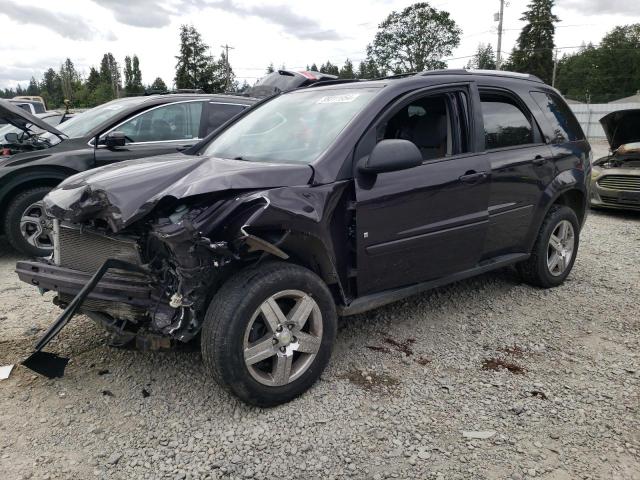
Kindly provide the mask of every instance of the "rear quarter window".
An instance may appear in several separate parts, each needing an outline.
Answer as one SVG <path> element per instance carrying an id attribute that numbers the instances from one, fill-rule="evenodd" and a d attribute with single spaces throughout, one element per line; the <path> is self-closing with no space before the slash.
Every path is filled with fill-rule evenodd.
<path id="1" fill-rule="evenodd" d="M 582 140 L 585 138 L 584 134 L 580 126 L 573 113 L 564 101 L 555 94 L 546 92 L 532 91 L 531 95 L 536 103 L 542 111 L 546 119 L 550 124 L 554 134 L 552 139 L 552 143 Z"/>

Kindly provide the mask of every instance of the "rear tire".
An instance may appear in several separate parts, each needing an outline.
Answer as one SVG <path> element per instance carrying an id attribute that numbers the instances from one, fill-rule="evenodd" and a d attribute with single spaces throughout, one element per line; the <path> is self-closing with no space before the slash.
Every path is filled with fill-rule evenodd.
<path id="1" fill-rule="evenodd" d="M 571 208 L 561 205 L 553 205 L 550 209 L 541 226 L 529 259 L 518 264 L 517 268 L 524 281 L 532 285 L 544 288 L 556 287 L 563 283 L 571 271 L 578 253 L 580 226 L 576 214 Z"/>
<path id="2" fill-rule="evenodd" d="M 5 217 L 4 229 L 8 242 L 19 252 L 28 256 L 41 257 L 50 255 L 53 251 L 51 220 L 45 218 L 41 202 L 44 197 L 51 191 L 51 187 L 37 187 L 20 193 L 10 201 Z M 27 239 L 31 237 L 31 242 Z"/>
<path id="3" fill-rule="evenodd" d="M 225 282 L 212 300 L 207 311 L 202 331 L 201 342 L 203 361 L 218 383 L 247 403 L 262 407 L 270 407 L 288 402 L 310 388 L 318 379 L 329 361 L 337 329 L 337 317 L 334 300 L 326 285 L 315 273 L 298 265 L 281 262 L 271 262 L 242 270 Z"/>

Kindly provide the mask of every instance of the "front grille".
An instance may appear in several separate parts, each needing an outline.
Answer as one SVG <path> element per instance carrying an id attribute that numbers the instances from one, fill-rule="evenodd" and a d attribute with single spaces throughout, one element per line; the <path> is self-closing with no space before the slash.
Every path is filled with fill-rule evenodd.
<path id="1" fill-rule="evenodd" d="M 640 192 L 640 176 L 612 175 L 606 175 L 597 180 L 597 185 L 602 188 L 620 191 Z"/>
<path id="2" fill-rule="evenodd" d="M 54 261 L 58 266 L 92 274 L 97 271 L 107 259 L 111 258 L 125 261 L 138 265 L 142 263 L 137 245 L 134 240 L 123 238 L 113 238 L 60 225 L 56 223 L 54 230 Z M 126 273 L 131 277 L 130 271 Z"/>
<path id="3" fill-rule="evenodd" d="M 636 207 L 640 206 L 639 202 L 628 201 L 626 200 L 622 200 L 617 197 L 610 196 L 604 195 L 600 195 L 602 202 L 606 204 L 618 205 L 623 206 Z"/>

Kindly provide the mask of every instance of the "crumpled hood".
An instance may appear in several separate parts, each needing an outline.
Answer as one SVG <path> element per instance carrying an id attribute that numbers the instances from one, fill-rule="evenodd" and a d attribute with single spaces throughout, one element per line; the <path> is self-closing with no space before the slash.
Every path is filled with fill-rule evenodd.
<path id="1" fill-rule="evenodd" d="M 640 109 L 629 109 L 612 112 L 604 116 L 600 121 L 612 150 L 616 150 L 621 146 L 629 143 L 640 142 Z"/>
<path id="2" fill-rule="evenodd" d="M 24 131 L 28 131 L 28 125 L 34 125 L 38 127 L 42 130 L 50 132 L 58 136 L 64 136 L 64 134 L 54 127 L 43 120 L 29 113 L 25 110 L 6 100 L 0 100 L 0 118 L 6 122 Z"/>
<path id="3" fill-rule="evenodd" d="M 279 164 L 220 159 L 214 157 L 192 156 L 179 153 L 117 163 L 78 174 L 67 179 L 45 197 L 45 207 L 48 213 L 58 219 L 76 223 L 98 218 L 106 220 L 113 231 L 119 231 L 149 213 L 161 199 L 168 197 L 180 199 L 192 196 L 234 190 L 261 189 L 307 184 L 311 180 L 313 171 L 308 164 Z"/>

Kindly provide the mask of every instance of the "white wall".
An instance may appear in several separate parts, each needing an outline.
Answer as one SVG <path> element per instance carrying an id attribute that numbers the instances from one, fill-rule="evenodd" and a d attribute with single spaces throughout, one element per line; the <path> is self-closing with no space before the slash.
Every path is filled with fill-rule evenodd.
<path id="1" fill-rule="evenodd" d="M 590 139 L 606 139 L 605 135 L 599 120 L 607 114 L 614 111 L 630 109 L 640 109 L 640 103 L 618 103 L 614 104 L 570 104 L 569 106 L 576 116 L 586 136 Z"/>

